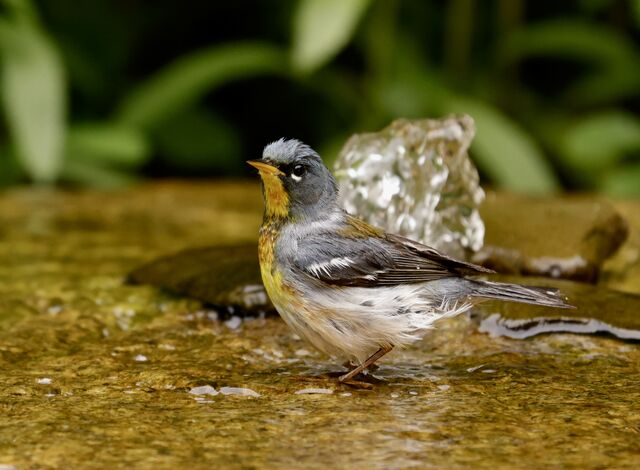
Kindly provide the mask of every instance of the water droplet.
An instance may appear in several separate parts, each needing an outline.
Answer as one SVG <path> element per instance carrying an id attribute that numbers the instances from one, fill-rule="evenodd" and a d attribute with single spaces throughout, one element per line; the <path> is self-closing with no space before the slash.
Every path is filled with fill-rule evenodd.
<path id="1" fill-rule="evenodd" d="M 203 385 L 205 386 L 200 386 L 191 388 L 189 392 L 190 394 L 197 395 L 209 395 L 214 396 L 218 394 L 219 392 L 213 387 L 209 385 Z"/>
<path id="2" fill-rule="evenodd" d="M 251 396 L 249 397 L 260 397 L 260 394 L 248 388 L 234 387 L 221 387 L 219 391 L 221 394 L 226 395 Z"/>
<path id="3" fill-rule="evenodd" d="M 47 309 L 47 313 L 54 316 L 62 312 L 63 308 L 63 306 L 58 304 L 59 305 L 53 305 L 51 306 Z"/>
<path id="4" fill-rule="evenodd" d="M 334 394 L 333 390 L 324 388 L 305 388 L 307 389 L 302 389 L 295 392 L 295 394 L 299 395 L 304 394 Z"/>
<path id="5" fill-rule="evenodd" d="M 240 327 L 242 323 L 242 319 L 238 316 L 233 316 L 223 323 L 230 329 L 234 330 Z"/>
<path id="6" fill-rule="evenodd" d="M 43 377 L 45 378 L 37 378 L 36 381 L 39 384 L 44 385 L 48 385 L 52 383 L 52 379 L 47 377 Z"/>
<path id="7" fill-rule="evenodd" d="M 148 359 L 145 355 L 141 354 L 139 354 L 134 357 L 134 361 L 139 362 L 147 362 L 148 360 Z"/>

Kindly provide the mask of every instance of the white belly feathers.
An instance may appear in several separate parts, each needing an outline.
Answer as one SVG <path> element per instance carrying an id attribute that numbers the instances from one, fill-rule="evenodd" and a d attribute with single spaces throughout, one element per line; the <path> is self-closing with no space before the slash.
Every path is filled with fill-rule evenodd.
<path id="1" fill-rule="evenodd" d="M 328 355 L 356 361 L 361 364 L 369 355 L 380 347 L 390 345 L 401 347 L 421 338 L 436 320 L 464 312 L 471 307 L 471 303 L 446 303 L 435 305 L 429 301 L 432 282 L 379 288 L 343 287 L 319 288 L 305 291 L 297 306 L 284 302 L 274 302 L 277 309 L 287 324 L 300 336 Z"/>

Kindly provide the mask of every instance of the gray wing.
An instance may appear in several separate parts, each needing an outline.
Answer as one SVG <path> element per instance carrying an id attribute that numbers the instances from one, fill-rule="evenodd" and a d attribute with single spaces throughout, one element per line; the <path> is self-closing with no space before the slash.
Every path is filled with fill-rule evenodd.
<path id="1" fill-rule="evenodd" d="M 395 235 L 386 235 L 382 237 L 372 237 L 352 238 L 326 233 L 322 233 L 307 238 L 299 242 L 293 265 L 304 273 L 328 284 L 344 286 L 374 287 L 425 282 L 443 278 L 494 272 L 476 265 L 456 260 L 440 253 L 436 250 L 420 243 Z"/>

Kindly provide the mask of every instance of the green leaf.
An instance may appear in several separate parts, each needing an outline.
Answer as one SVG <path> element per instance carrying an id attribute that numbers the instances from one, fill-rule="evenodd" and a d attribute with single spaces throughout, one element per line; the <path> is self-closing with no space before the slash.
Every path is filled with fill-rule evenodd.
<path id="1" fill-rule="evenodd" d="M 116 124 L 100 123 L 98 124 L 90 124 L 76 125 L 70 128 L 66 148 L 68 158 L 78 161 L 83 161 L 88 164 L 99 164 L 114 165 L 122 167 L 136 167 L 146 162 L 150 150 L 148 141 L 142 132 L 134 128 Z"/>
<path id="2" fill-rule="evenodd" d="M 609 68 L 600 72 L 591 73 L 578 80 L 566 90 L 566 96 L 572 104 L 584 108 L 591 106 L 615 102 L 624 99 L 640 95 L 640 58 L 636 62 L 630 63 L 619 69 Z"/>
<path id="3" fill-rule="evenodd" d="M 517 192 L 536 194 L 553 192 L 559 188 L 559 184 L 555 175 L 538 146 L 530 136 L 514 122 L 498 110 L 485 103 L 470 98 L 460 97 L 452 97 L 450 102 L 446 105 L 450 112 L 465 113 L 471 115 L 476 122 L 477 132 L 471 148 L 474 160 L 483 171 L 499 186 L 505 189 Z"/>
<path id="4" fill-rule="evenodd" d="M 637 52 L 632 42 L 612 29 L 582 20 L 575 20 L 566 18 L 547 21 L 533 24 L 519 30 L 508 38 L 501 52 L 502 60 L 517 61 L 529 56 L 542 56 L 561 57 L 580 60 L 604 67 L 617 67 L 637 59 Z"/>
<path id="5" fill-rule="evenodd" d="M 36 10 L 34 6 L 30 0 L 0 0 L 0 4 L 3 4 L 13 17 L 20 21 L 24 21 L 34 23 L 38 22 L 38 16 Z"/>
<path id="6" fill-rule="evenodd" d="M 285 55 L 276 47 L 260 43 L 238 43 L 228 45 L 216 46 L 193 53 L 179 59 L 159 72 L 132 92 L 121 104 L 116 119 L 127 125 L 145 128 L 151 128 L 189 106 L 214 88 L 232 80 L 269 73 L 286 73 L 288 69 Z"/>
<path id="7" fill-rule="evenodd" d="M 232 127 L 221 118 L 207 109 L 199 108 L 192 108 L 179 114 L 162 124 L 152 133 L 158 152 L 171 166 L 189 171 L 206 170 L 216 170 L 228 173 L 237 173 L 244 169 L 244 164 L 241 159 L 241 145 L 240 138 Z"/>
<path id="8" fill-rule="evenodd" d="M 65 130 L 65 77 L 62 63 L 55 45 L 36 25 L 23 20 L 14 22 L 3 19 L 0 23 L 0 52 L 3 65 L 2 92 L 10 135 L 13 141 L 17 156 L 34 181 L 47 183 L 54 181 L 60 171 Z"/>
<path id="9" fill-rule="evenodd" d="M 382 81 L 375 84 L 371 90 L 378 107 L 383 109 L 389 117 L 400 116 L 408 118 L 420 118 L 426 115 L 435 115 L 448 112 L 445 106 L 452 98 L 453 92 L 435 72 L 425 64 L 423 55 L 412 42 L 402 36 L 398 41 L 397 51 L 394 55 L 394 62 L 390 68 L 389 75 Z"/>
<path id="10" fill-rule="evenodd" d="M 14 154 L 9 146 L 3 145 L 0 148 L 0 187 L 7 186 L 21 182 L 25 176 Z"/>
<path id="11" fill-rule="evenodd" d="M 590 14 L 594 14 L 599 13 L 611 7 L 612 0 L 580 0 L 579 3 L 580 8 Z"/>
<path id="12" fill-rule="evenodd" d="M 293 30 L 292 61 L 294 68 L 301 72 L 310 73 L 325 64 L 344 48 L 351 38 L 360 19 L 372 0 L 300 0 L 293 18 Z"/>
<path id="13" fill-rule="evenodd" d="M 635 22 L 637 28 L 640 28 L 640 0 L 630 0 L 630 6 Z"/>
<path id="14" fill-rule="evenodd" d="M 131 184 L 135 182 L 136 178 L 129 173 L 91 162 L 70 159 L 65 162 L 61 177 L 64 181 L 97 188 L 110 189 L 120 188 Z"/>
<path id="15" fill-rule="evenodd" d="M 640 197 L 640 164 L 632 164 L 619 167 L 605 175 L 602 180 L 600 187 L 602 191 L 612 196 L 619 197 Z"/>
<path id="16" fill-rule="evenodd" d="M 561 144 L 561 153 L 566 163 L 575 168 L 582 170 L 593 170 L 602 169 L 612 165 L 619 161 L 630 151 L 640 149 L 640 120 L 631 114 L 620 111 L 611 111 L 592 115 L 585 118 L 576 123 L 564 132 L 564 137 Z"/>
<path id="17" fill-rule="evenodd" d="M 557 57 L 565 59 L 577 60 L 589 65 L 591 68 L 566 89 L 566 96 L 571 103 L 582 107 L 590 105 L 606 103 L 640 94 L 640 54 L 632 41 L 612 29 L 582 20 L 563 19 L 547 21 L 531 25 L 520 30 L 509 37 L 501 52 L 501 59 L 506 63 L 519 61 L 531 56 Z"/>

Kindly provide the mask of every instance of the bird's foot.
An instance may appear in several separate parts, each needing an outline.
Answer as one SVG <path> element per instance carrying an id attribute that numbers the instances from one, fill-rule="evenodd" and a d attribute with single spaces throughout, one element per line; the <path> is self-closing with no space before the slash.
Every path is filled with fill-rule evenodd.
<path id="1" fill-rule="evenodd" d="M 338 377 L 339 384 L 358 389 L 371 389 L 375 386 L 385 382 L 384 380 L 376 377 L 374 375 L 361 373 L 357 375 L 346 380 L 339 380 L 342 378 Z"/>
<path id="2" fill-rule="evenodd" d="M 341 365 L 344 367 L 348 369 L 348 370 L 352 370 L 358 366 L 359 365 L 351 361 L 346 361 Z M 365 369 L 370 372 L 375 371 L 380 367 L 376 364 L 371 364 Z"/>
<path id="3" fill-rule="evenodd" d="M 372 389 L 376 383 L 377 384 L 383 381 L 371 375 L 362 373 L 346 381 L 342 381 L 338 380 L 338 384 L 347 386 L 351 388 L 360 389 Z M 338 379 L 345 374 L 342 372 L 335 371 L 312 376 L 300 376 L 296 379 L 303 382 L 326 385 L 328 380 L 333 380 Z"/>

